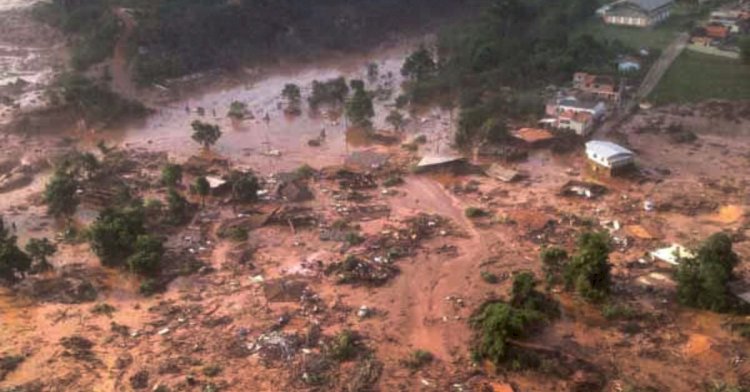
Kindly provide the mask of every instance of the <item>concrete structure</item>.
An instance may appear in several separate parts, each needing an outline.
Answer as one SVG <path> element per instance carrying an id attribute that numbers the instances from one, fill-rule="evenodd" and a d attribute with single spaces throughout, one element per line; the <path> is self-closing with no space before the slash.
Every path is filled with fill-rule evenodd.
<path id="1" fill-rule="evenodd" d="M 583 136 L 587 136 L 593 131 L 594 123 L 594 119 L 593 115 L 587 112 L 569 112 L 563 112 L 558 115 L 555 126 L 559 129 L 572 130 L 576 135 Z"/>
<path id="2" fill-rule="evenodd" d="M 590 94 L 598 98 L 605 99 L 610 101 L 619 102 L 620 98 L 620 92 L 617 83 L 613 77 L 605 75 L 596 75 L 583 72 L 578 72 L 574 74 L 573 81 L 573 87 L 585 93 Z"/>
<path id="3" fill-rule="evenodd" d="M 574 97 L 563 97 L 550 102 L 546 106 L 545 110 L 547 115 L 556 117 L 562 113 L 568 112 L 579 113 L 589 113 L 595 121 L 601 119 L 606 113 L 607 105 L 603 102 L 598 101 L 580 100 Z"/>
<path id="4" fill-rule="evenodd" d="M 633 166 L 635 154 L 631 151 L 612 142 L 595 140 L 586 143 L 586 153 L 588 158 L 594 165 L 595 170 L 603 169 L 611 174 L 623 171 Z"/>
<path id="5" fill-rule="evenodd" d="M 641 27 L 647 27 L 655 25 L 668 19 L 671 14 L 671 10 L 674 4 L 674 0 L 621 0 L 608 5 L 602 13 L 604 21 L 608 24 Z"/>
<path id="6" fill-rule="evenodd" d="M 626 57 L 618 60 L 618 71 L 623 73 L 636 72 L 641 69 L 641 62 L 636 59 L 630 57 Z"/>

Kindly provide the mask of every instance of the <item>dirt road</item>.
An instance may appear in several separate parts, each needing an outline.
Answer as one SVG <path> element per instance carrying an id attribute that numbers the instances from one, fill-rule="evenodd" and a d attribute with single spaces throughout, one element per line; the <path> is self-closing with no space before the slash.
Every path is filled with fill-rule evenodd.
<path id="1" fill-rule="evenodd" d="M 662 53 L 658 60 L 654 63 L 641 84 L 639 88 L 634 101 L 637 102 L 649 95 L 658 84 L 661 79 L 665 74 L 675 60 L 682 52 L 686 47 L 689 37 L 689 33 L 681 33 Z"/>

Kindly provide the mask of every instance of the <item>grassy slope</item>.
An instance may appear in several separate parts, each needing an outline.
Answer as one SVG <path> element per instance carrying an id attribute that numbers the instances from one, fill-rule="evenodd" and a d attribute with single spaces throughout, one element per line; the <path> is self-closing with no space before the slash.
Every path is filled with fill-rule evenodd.
<path id="1" fill-rule="evenodd" d="M 698 102 L 710 99 L 750 99 L 750 65 L 744 64 L 738 60 L 709 55 L 685 50 L 676 61 L 650 96 L 650 100 L 657 104 Z"/>

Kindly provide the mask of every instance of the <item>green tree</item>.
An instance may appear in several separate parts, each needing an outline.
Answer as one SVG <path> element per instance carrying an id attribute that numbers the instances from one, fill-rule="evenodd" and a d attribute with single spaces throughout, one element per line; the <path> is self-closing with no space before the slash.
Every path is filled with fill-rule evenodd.
<path id="1" fill-rule="evenodd" d="M 564 249 L 552 246 L 543 249 L 540 255 L 540 258 L 542 262 L 542 271 L 544 272 L 546 285 L 548 289 L 554 285 L 560 283 L 560 278 L 564 270 L 565 264 L 568 260 L 568 254 Z"/>
<path id="2" fill-rule="evenodd" d="M 176 186 L 182 182 L 183 172 L 182 166 L 178 164 L 174 164 L 168 163 L 162 168 L 161 175 L 161 179 L 163 184 L 169 187 Z"/>
<path id="3" fill-rule="evenodd" d="M 744 63 L 746 64 L 750 64 L 750 37 L 745 37 L 741 39 L 740 38 L 739 45 L 741 57 Z"/>
<path id="4" fill-rule="evenodd" d="M 79 203 L 77 194 L 78 182 L 73 175 L 63 170 L 58 169 L 47 184 L 43 196 L 44 201 L 47 205 L 48 213 L 55 216 L 72 215 L 75 211 Z"/>
<path id="5" fill-rule="evenodd" d="M 190 207 L 190 203 L 178 192 L 174 188 L 169 188 L 167 195 L 167 212 L 166 221 L 171 224 L 178 225 L 186 222 L 191 217 Z"/>
<path id="6" fill-rule="evenodd" d="M 210 191 L 210 185 L 208 181 L 205 177 L 201 176 L 196 179 L 194 187 L 196 192 L 201 196 L 201 204 L 205 206 L 205 198 L 209 195 Z"/>
<path id="7" fill-rule="evenodd" d="M 389 124 L 393 127 L 395 131 L 399 131 L 403 130 L 405 123 L 405 119 L 403 115 L 397 110 L 392 110 L 388 115 L 385 120 Z"/>
<path id="8" fill-rule="evenodd" d="M 585 232 L 578 238 L 577 250 L 565 268 L 564 275 L 566 287 L 573 289 L 582 297 L 590 301 L 598 301 L 607 297 L 609 293 L 611 284 L 609 256 L 611 250 L 609 235 L 605 232 Z"/>
<path id="9" fill-rule="evenodd" d="M 151 235 L 141 235 L 137 237 L 134 248 L 134 252 L 127 260 L 127 264 L 132 273 L 149 276 L 159 272 L 164 251 L 163 241 Z"/>
<path id="10" fill-rule="evenodd" d="M 230 108 L 228 112 L 228 116 L 237 119 L 241 120 L 246 116 L 247 112 L 247 104 L 243 102 L 238 101 L 234 101 L 230 104 Z"/>
<path id="11" fill-rule="evenodd" d="M 312 84 L 312 92 L 308 100 L 310 106 L 314 109 L 319 105 L 324 103 L 333 104 L 340 104 L 344 103 L 349 92 L 349 87 L 343 77 L 337 78 L 322 82 L 314 80 Z"/>
<path id="12" fill-rule="evenodd" d="M 232 183 L 232 199 L 239 202 L 252 202 L 257 200 L 257 193 L 260 187 L 257 177 L 252 173 L 233 172 L 230 176 L 230 180 Z"/>
<path id="13" fill-rule="evenodd" d="M 357 85 L 354 91 L 352 98 L 347 102 L 346 109 L 346 115 L 353 125 L 366 128 L 371 127 L 371 118 L 375 115 L 372 99 L 369 93 L 365 90 L 363 85 L 361 86 Z"/>
<path id="14" fill-rule="evenodd" d="M 198 120 L 191 122 L 191 126 L 193 130 L 192 139 L 203 146 L 207 150 L 218 141 L 222 134 L 219 126 L 202 122 Z"/>
<path id="15" fill-rule="evenodd" d="M 290 83 L 285 85 L 281 95 L 286 101 L 286 112 L 290 114 L 301 114 L 301 90 L 299 86 L 295 84 Z"/>
<path id="16" fill-rule="evenodd" d="M 678 286 L 677 290 L 678 298 L 683 305 L 720 312 L 729 311 L 736 303 L 736 299 L 730 290 L 728 284 L 733 276 L 733 269 L 740 262 L 737 254 L 733 251 L 731 238 L 726 233 L 716 233 L 705 240 L 698 250 L 694 259 L 683 260 L 679 265 L 676 275 Z"/>
<path id="17" fill-rule="evenodd" d="M 39 239 L 37 238 L 31 238 L 24 248 L 26 252 L 34 262 L 32 270 L 40 272 L 52 269 L 52 265 L 48 262 L 47 258 L 57 252 L 57 246 L 46 238 Z"/>
<path id="18" fill-rule="evenodd" d="M 142 209 L 137 207 L 127 207 L 125 208 L 107 208 L 102 211 L 89 229 L 89 241 L 92 250 L 98 257 L 103 265 L 111 267 L 122 266 L 134 252 L 136 242 L 139 236 L 146 234 L 144 215 Z"/>
<path id="19" fill-rule="evenodd" d="M 0 279 L 10 283 L 16 282 L 19 276 L 24 276 L 31 266 L 32 259 L 17 246 L 17 237 L 10 234 L 5 225 L 1 216 L 0 219 Z"/>
<path id="20" fill-rule="evenodd" d="M 406 59 L 401 70 L 401 74 L 406 77 L 415 82 L 422 82 L 435 74 L 437 70 L 437 66 L 432 54 L 425 46 L 420 46 L 417 50 L 410 54 Z"/>

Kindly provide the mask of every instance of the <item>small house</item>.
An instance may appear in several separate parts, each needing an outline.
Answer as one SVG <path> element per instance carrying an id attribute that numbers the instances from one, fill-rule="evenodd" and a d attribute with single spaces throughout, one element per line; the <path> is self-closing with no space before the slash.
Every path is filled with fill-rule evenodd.
<path id="1" fill-rule="evenodd" d="M 523 141 L 530 145 L 534 145 L 538 146 L 544 144 L 549 141 L 555 138 L 555 135 L 549 131 L 545 129 L 539 128 L 522 128 L 517 130 L 512 133 L 514 137 Z"/>
<path id="2" fill-rule="evenodd" d="M 618 61 L 618 71 L 622 73 L 627 73 L 636 72 L 641 69 L 641 65 L 640 61 L 631 57 L 624 57 Z"/>
<path id="3" fill-rule="evenodd" d="M 573 131 L 577 135 L 582 136 L 586 136 L 593 130 L 594 118 L 592 114 L 587 112 L 579 112 L 567 111 L 559 114 L 557 120 L 556 127 L 559 129 L 564 129 Z"/>
<path id="4" fill-rule="evenodd" d="M 711 23 L 704 27 L 706 36 L 715 39 L 721 39 L 721 40 L 725 39 L 729 36 L 730 32 L 729 27 L 723 25 L 718 23 Z"/>
<path id="5" fill-rule="evenodd" d="M 617 102 L 620 98 L 620 95 L 617 83 L 613 77 L 605 75 L 596 75 L 583 72 L 578 72 L 574 74 L 573 81 L 573 87 L 585 93 L 591 94 L 597 97 Z"/>
<path id="6" fill-rule="evenodd" d="M 586 143 L 586 154 L 589 160 L 593 165 L 595 171 L 603 170 L 611 174 L 615 174 L 626 170 L 634 165 L 634 160 L 635 154 L 631 151 L 614 143 L 606 141 L 593 140 Z"/>
<path id="7" fill-rule="evenodd" d="M 606 113 L 607 107 L 604 102 L 587 100 L 583 100 L 573 97 L 565 97 L 548 104 L 546 110 L 548 115 L 553 116 L 557 116 L 564 112 L 583 113 L 587 113 L 591 114 L 594 120 L 600 120 Z"/>
<path id="8" fill-rule="evenodd" d="M 604 22 L 608 24 L 638 27 L 649 27 L 661 23 L 670 17 L 672 8 L 674 5 L 674 0 L 619 0 L 609 5 L 603 15 Z"/>

